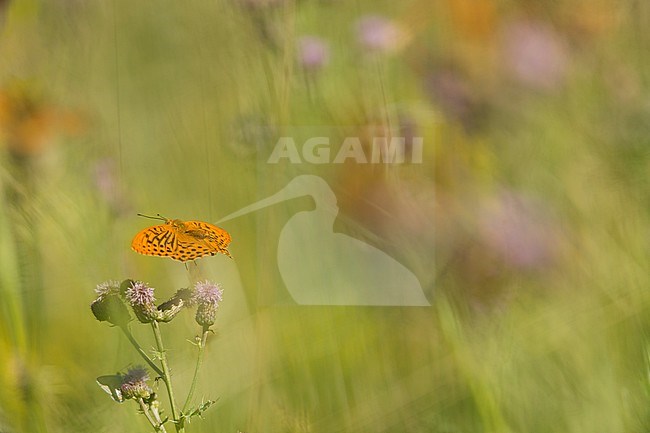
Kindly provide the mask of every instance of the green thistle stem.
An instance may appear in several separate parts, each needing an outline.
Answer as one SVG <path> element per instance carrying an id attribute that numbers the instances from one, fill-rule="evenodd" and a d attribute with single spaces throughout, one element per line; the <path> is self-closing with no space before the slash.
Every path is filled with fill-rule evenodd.
<path id="1" fill-rule="evenodd" d="M 204 351 L 206 344 L 208 333 L 210 332 L 208 326 L 203 326 L 202 331 L 202 337 L 199 343 L 197 359 L 196 365 L 193 378 L 190 389 L 187 396 L 185 403 L 182 410 L 183 413 L 186 413 L 189 407 L 192 398 L 195 391 L 198 380 L 199 371 L 201 367 L 203 360 Z"/>
<path id="2" fill-rule="evenodd" d="M 158 321 L 154 321 L 151 323 L 154 334 L 158 351 L 160 355 L 160 360 L 162 365 L 163 371 L 162 377 L 165 384 L 170 402 L 172 418 L 175 424 L 176 430 L 179 433 L 184 432 L 184 427 L 182 422 L 179 418 L 178 410 L 176 406 L 171 380 L 171 376 L 163 343 Z"/>
<path id="3" fill-rule="evenodd" d="M 121 326 L 120 328 L 123 332 L 129 341 L 147 364 L 155 371 L 158 376 L 164 377 L 164 373 L 151 359 L 146 353 L 135 339 L 130 331 L 127 326 Z"/>

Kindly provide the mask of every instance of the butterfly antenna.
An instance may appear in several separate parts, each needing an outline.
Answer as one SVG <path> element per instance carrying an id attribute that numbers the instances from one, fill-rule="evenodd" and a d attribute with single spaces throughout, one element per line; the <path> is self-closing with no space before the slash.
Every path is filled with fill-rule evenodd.
<path id="1" fill-rule="evenodd" d="M 146 215 L 139 213 L 136 215 L 143 217 L 151 219 L 167 221 L 167 219 L 163 217 L 159 214 L 156 215 L 158 216 L 152 216 Z"/>

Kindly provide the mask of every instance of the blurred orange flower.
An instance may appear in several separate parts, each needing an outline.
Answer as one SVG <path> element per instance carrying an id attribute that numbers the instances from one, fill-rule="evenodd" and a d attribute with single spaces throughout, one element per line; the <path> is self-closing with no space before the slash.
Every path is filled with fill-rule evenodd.
<path id="1" fill-rule="evenodd" d="M 80 115 L 72 111 L 49 105 L 23 87 L 19 86 L 10 86 L 0 90 L 0 142 L 14 155 L 20 157 L 32 157 L 38 155 L 51 146 L 59 135 L 78 135 L 84 130 L 84 123 Z"/>

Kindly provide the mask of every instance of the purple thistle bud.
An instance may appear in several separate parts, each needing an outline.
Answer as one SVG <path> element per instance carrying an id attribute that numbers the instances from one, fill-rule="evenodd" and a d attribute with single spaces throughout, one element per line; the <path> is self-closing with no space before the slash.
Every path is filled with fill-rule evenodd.
<path id="1" fill-rule="evenodd" d="M 213 325 L 215 321 L 216 317 L 217 307 L 215 304 L 199 304 L 195 317 L 195 321 L 200 325 L 204 327 L 208 327 Z"/>
<path id="2" fill-rule="evenodd" d="M 123 214 L 129 210 L 130 205 L 124 191 L 123 185 L 119 181 L 117 162 L 110 158 L 106 158 L 96 162 L 93 168 L 93 175 L 94 185 L 99 195 L 110 207 L 116 214 Z"/>
<path id="3" fill-rule="evenodd" d="M 128 302 L 133 306 L 142 306 L 155 303 L 154 289 L 150 287 L 143 282 L 139 281 L 134 281 L 129 288 L 127 288 L 125 296 Z"/>
<path id="4" fill-rule="evenodd" d="M 123 383 L 129 382 L 133 383 L 139 381 L 147 381 L 150 379 L 149 374 L 146 368 L 138 364 L 137 366 L 130 368 L 127 372 L 123 377 Z"/>
<path id="5" fill-rule="evenodd" d="M 148 399 L 153 391 L 151 389 L 146 383 L 150 378 L 146 369 L 141 366 L 136 366 L 128 370 L 126 374 L 123 375 L 120 389 L 125 399 Z"/>
<path id="6" fill-rule="evenodd" d="M 139 281 L 134 281 L 126 290 L 125 297 L 129 304 L 131 305 L 136 316 L 141 323 L 148 323 L 160 319 L 162 314 L 156 307 L 155 303 L 154 290 L 143 282 Z"/>
<path id="7" fill-rule="evenodd" d="M 195 284 L 194 302 L 198 305 L 195 319 L 198 324 L 204 327 L 208 327 L 214 324 L 219 303 L 222 301 L 222 295 L 223 291 L 220 284 L 206 280 Z"/>
<path id="8" fill-rule="evenodd" d="M 204 304 L 208 303 L 219 306 L 218 305 L 222 300 L 223 289 L 222 289 L 220 284 L 206 280 L 204 281 L 200 281 L 195 284 L 194 302 L 198 304 Z"/>

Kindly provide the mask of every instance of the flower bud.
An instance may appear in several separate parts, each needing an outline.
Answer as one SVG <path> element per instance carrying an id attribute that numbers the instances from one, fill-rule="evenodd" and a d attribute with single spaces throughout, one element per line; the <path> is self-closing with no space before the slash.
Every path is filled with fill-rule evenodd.
<path id="1" fill-rule="evenodd" d="M 123 302 L 117 294 L 110 294 L 105 296 L 101 296 L 91 303 L 91 310 L 96 319 L 100 321 L 106 321 L 117 326 L 125 326 L 131 319 L 129 312 Z"/>
<path id="2" fill-rule="evenodd" d="M 153 391 L 147 384 L 146 381 L 150 379 L 146 368 L 139 366 L 129 369 L 127 372 L 122 378 L 122 383 L 120 387 L 124 399 L 137 399 L 141 398 L 146 400 L 150 397 Z"/>
<path id="3" fill-rule="evenodd" d="M 198 304 L 197 311 L 195 317 L 196 322 L 203 327 L 207 327 L 212 326 L 215 322 L 217 309 L 217 305 L 213 304 Z"/>
<path id="4" fill-rule="evenodd" d="M 214 324 L 219 303 L 222 301 L 222 295 L 223 291 L 219 284 L 206 280 L 207 281 L 197 282 L 195 285 L 193 300 L 198 305 L 195 319 L 198 324 L 204 327 L 208 327 Z"/>
<path id="5" fill-rule="evenodd" d="M 111 294 L 118 294 L 120 290 L 120 283 L 114 280 L 109 280 L 104 282 L 97 285 L 95 291 L 98 297 L 99 298 L 104 297 Z"/>
<path id="6" fill-rule="evenodd" d="M 168 322 L 172 320 L 176 315 L 184 306 L 188 306 L 192 298 L 192 293 L 189 289 L 183 288 L 178 290 L 174 296 L 167 301 L 159 305 L 157 309 L 161 312 L 161 316 L 160 321 L 164 322 Z"/>

